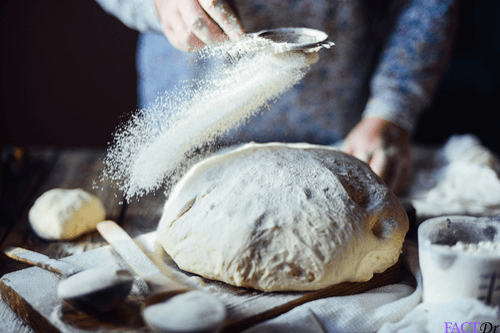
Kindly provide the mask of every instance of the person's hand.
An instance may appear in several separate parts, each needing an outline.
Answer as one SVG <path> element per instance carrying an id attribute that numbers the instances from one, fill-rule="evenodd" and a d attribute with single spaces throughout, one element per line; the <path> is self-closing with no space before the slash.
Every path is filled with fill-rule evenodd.
<path id="1" fill-rule="evenodd" d="M 227 40 L 237 40 L 245 33 L 240 23 L 235 14 L 225 0 L 155 0 L 155 6 L 163 26 L 163 31 L 173 46 L 183 51 L 192 51 L 201 48 L 206 45 L 212 45 Z"/>
<path id="2" fill-rule="evenodd" d="M 379 118 L 374 117 L 364 119 L 353 128 L 347 137 L 344 144 L 343 150 L 369 164 L 372 169 L 389 187 L 397 195 L 401 195 L 407 187 L 410 175 L 412 164 L 409 134 L 400 127 L 386 120 Z"/>

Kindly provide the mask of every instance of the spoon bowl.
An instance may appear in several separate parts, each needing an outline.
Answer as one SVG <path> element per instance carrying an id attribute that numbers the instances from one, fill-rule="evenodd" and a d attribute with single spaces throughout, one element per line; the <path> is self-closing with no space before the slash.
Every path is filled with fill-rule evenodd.
<path id="1" fill-rule="evenodd" d="M 223 305 L 213 296 L 203 291 L 190 291 L 159 301 L 160 297 L 148 299 L 142 310 L 142 316 L 149 327 L 158 333 L 187 332 L 216 332 L 220 331 L 221 325 L 226 316 L 226 311 Z M 170 320 L 165 320 L 165 314 L 169 315 Z M 196 317 L 196 321 L 191 319 Z"/>
<path id="2" fill-rule="evenodd" d="M 119 306 L 130 293 L 133 283 L 133 276 L 129 271 L 115 267 L 98 268 L 85 270 L 72 275 L 64 279 L 59 283 L 57 291 L 58 297 L 72 307 L 90 313 L 102 313 L 107 312 Z"/>

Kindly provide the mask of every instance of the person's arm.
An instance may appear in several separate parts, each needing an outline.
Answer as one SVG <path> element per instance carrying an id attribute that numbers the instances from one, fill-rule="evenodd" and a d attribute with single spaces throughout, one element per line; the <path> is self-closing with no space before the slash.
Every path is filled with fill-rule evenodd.
<path id="1" fill-rule="evenodd" d="M 162 25 L 154 4 L 154 0 L 95 0 L 105 11 L 119 19 L 123 23 L 130 28 L 142 32 L 154 32 L 161 33 L 163 32 Z"/>
<path id="2" fill-rule="evenodd" d="M 371 93 L 361 121 L 349 134 L 344 145 L 345 151 L 367 162 L 382 179 L 398 194 L 402 193 L 408 180 L 411 167 L 410 137 L 419 115 L 430 103 L 448 63 L 451 53 L 458 16 L 458 0 L 414 0 L 403 2 L 397 2 L 399 9 L 392 31 L 383 50 L 378 64 L 370 83 Z"/>

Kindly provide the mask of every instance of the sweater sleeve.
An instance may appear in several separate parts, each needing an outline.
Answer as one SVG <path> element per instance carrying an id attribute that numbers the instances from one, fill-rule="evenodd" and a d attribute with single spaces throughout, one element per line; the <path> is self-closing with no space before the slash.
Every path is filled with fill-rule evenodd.
<path id="1" fill-rule="evenodd" d="M 123 23 L 130 28 L 143 32 L 155 32 L 162 33 L 162 25 L 157 13 L 153 0 L 95 0 L 105 11 L 119 19 Z"/>
<path id="2" fill-rule="evenodd" d="M 404 1 L 404 5 L 398 10 L 393 28 L 389 35 L 370 83 L 371 94 L 362 117 L 379 117 L 390 121 L 411 132 L 415 126 L 419 113 L 429 105 L 441 79 L 448 65 L 458 18 L 458 0 L 412 0 Z"/>

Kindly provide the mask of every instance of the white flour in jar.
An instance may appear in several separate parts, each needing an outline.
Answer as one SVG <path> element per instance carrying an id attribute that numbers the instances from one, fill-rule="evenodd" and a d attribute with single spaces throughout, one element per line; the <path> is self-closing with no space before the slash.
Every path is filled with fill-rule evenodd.
<path id="1" fill-rule="evenodd" d="M 478 256 L 496 256 L 500 257 L 500 242 L 486 241 L 481 241 L 477 243 L 464 243 L 459 241 L 454 245 L 449 247 L 450 251 L 460 254 L 464 254 Z"/>
<path id="2" fill-rule="evenodd" d="M 205 48 L 198 53 L 198 61 L 211 60 L 219 60 L 219 66 L 202 80 L 193 80 L 184 84 L 183 88 L 168 92 L 158 98 L 154 104 L 133 114 L 127 122 L 117 129 L 104 161 L 105 168 L 100 180 L 111 179 L 124 193 L 125 199 L 129 200 L 135 196 L 140 197 L 165 185 L 167 190 L 190 163 L 190 156 L 202 156 L 204 149 L 231 130 L 240 126 L 251 116 L 265 109 L 282 94 L 300 81 L 307 72 L 310 64 L 318 59 L 317 53 L 307 54 L 299 52 L 278 53 L 286 49 L 286 45 L 276 48 L 275 44 L 264 38 L 244 38 L 237 42 L 227 42 L 217 47 Z"/>
<path id="3" fill-rule="evenodd" d="M 419 263 L 422 279 L 423 293 L 422 298 L 424 303 L 442 303 L 462 298 L 475 298 L 492 305 L 500 304 L 499 274 L 500 270 L 500 238 L 498 218 L 482 218 L 470 216 L 442 216 L 426 220 L 418 227 L 418 241 Z"/>

